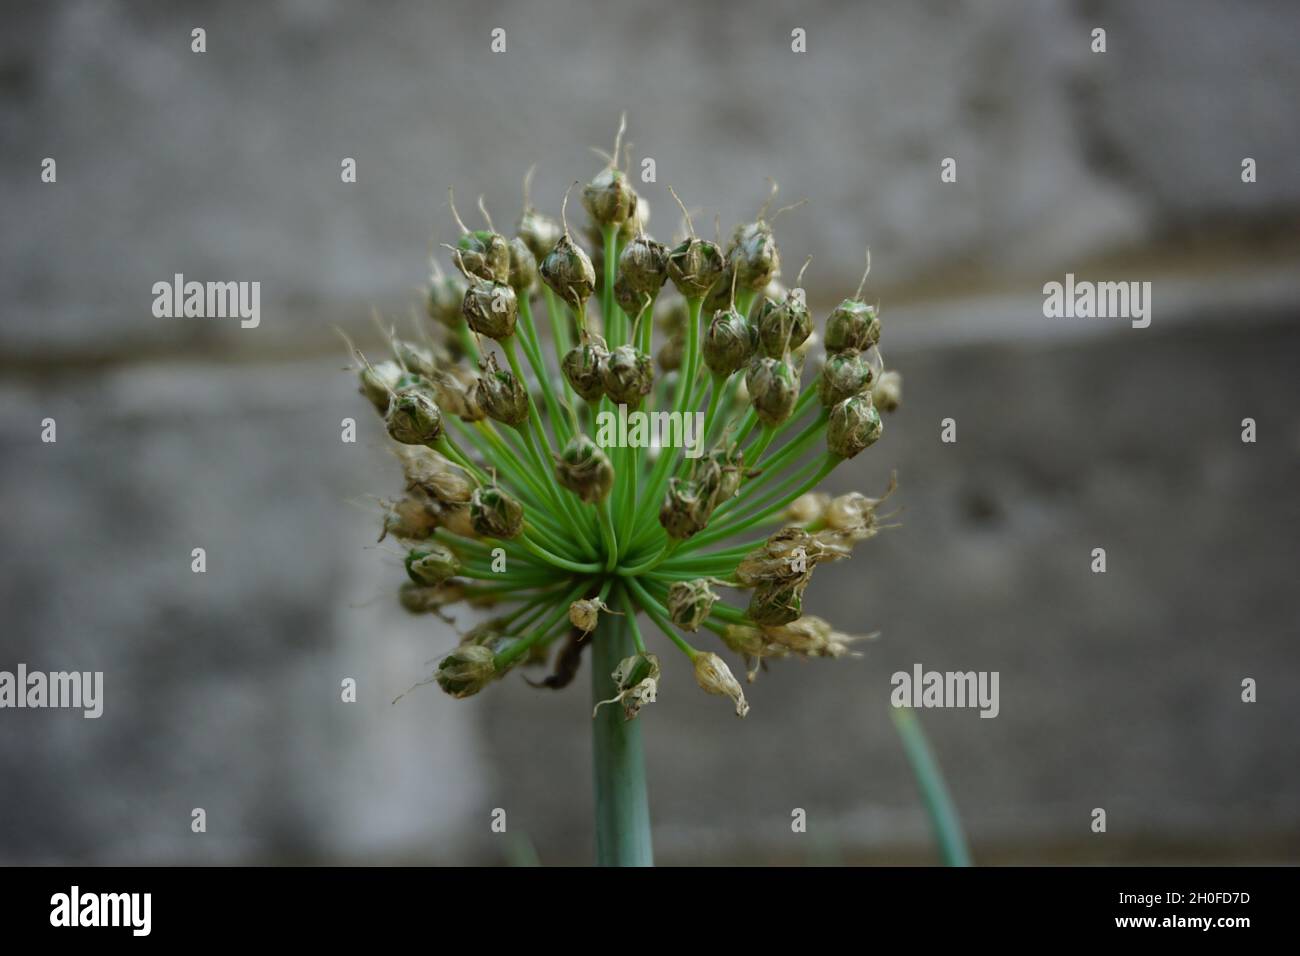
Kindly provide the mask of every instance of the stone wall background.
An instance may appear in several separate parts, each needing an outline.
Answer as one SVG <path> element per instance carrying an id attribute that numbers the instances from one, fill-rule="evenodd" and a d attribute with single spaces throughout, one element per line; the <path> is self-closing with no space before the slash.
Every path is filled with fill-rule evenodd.
<path id="1" fill-rule="evenodd" d="M 871 245 L 891 361 L 906 373 L 907 401 L 874 451 L 835 475 L 836 488 L 877 488 L 898 467 L 905 527 L 873 541 L 851 565 L 819 571 L 814 600 L 831 618 L 885 634 L 861 661 L 779 667 L 753 687 L 751 717 L 736 723 L 669 659 L 664 693 L 646 730 L 658 854 L 666 862 L 869 862 L 933 860 L 924 817 L 886 713 L 889 673 L 911 666 L 1002 671 L 1002 714 L 923 713 L 980 861 L 1293 861 L 1300 842 L 1295 572 L 1300 428 L 1295 421 L 1298 183 L 1296 8 L 1289 3 L 1026 3 L 713 5 L 670 13 L 662 4 L 484 3 L 451 5 L 59 3 L 15 7 L 0 42 L 0 665 L 105 670 L 108 709 L 98 722 L 61 712 L 0 711 L 0 862 L 194 862 L 580 862 L 590 858 L 586 674 L 566 694 L 538 694 L 515 680 L 462 704 L 427 688 L 389 705 L 454 638 L 395 609 L 396 559 L 371 547 L 376 523 L 367 497 L 395 489 L 396 473 L 347 376 L 332 326 L 366 335 L 366 313 L 405 314 L 432 234 L 453 235 L 444 189 L 455 185 L 465 213 L 483 191 L 499 226 L 516 215 L 522 171 L 537 161 L 534 200 L 553 212 L 569 179 L 593 174 L 625 108 L 635 157 L 654 156 L 659 182 L 645 187 L 659 235 L 675 226 L 666 184 L 726 228 L 758 207 L 769 175 L 810 205 L 779 221 L 787 264 L 814 255 L 806 285 L 822 309 L 856 285 L 863 246 Z M 1041 285 L 1065 274 L 1154 282 L 1153 327 L 1042 318 Z M 152 318 L 150 286 L 173 275 L 262 281 L 262 326 Z M 363 423 L 357 447 L 337 441 L 344 415 Z M 512 834 L 489 835 L 488 813 L 507 807 Z M 359 679 L 359 703 L 337 703 L 341 676 Z M 810 811 L 807 838 L 788 832 L 793 806 Z M 1260 680 L 1259 703 L 1239 703 L 1241 677 Z M 1106 837 L 1087 831 L 1093 806 L 1110 812 Z M 958 419 L 957 445 L 938 443 L 939 419 Z M 359 183 L 339 183 L 340 157 L 358 159 Z M 1108 575 L 1087 572 L 1094 546 L 1108 548 Z M 189 550 L 207 548 L 209 573 L 190 574 Z M 487 52 L 491 27 L 507 29 L 507 54 Z M 39 183 L 42 157 L 58 159 L 58 184 Z M 190 53 L 191 27 L 207 28 L 208 54 Z M 958 183 L 939 183 L 940 159 L 957 158 Z M 1092 27 L 1108 30 L 1108 53 L 1088 52 Z M 808 30 L 808 54 L 788 52 L 794 26 Z M 194 806 L 208 810 L 209 833 L 189 833 Z M 1258 160 L 1259 182 L 1240 182 L 1242 156 Z M 1258 444 L 1238 440 L 1246 415 L 1259 421 Z M 58 420 L 58 444 L 38 441 L 45 416 Z"/>

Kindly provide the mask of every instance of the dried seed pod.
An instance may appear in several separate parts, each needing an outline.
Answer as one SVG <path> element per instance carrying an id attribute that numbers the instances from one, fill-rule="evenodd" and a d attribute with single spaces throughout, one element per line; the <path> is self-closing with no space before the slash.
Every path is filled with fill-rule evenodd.
<path id="1" fill-rule="evenodd" d="M 798 618 L 802 612 L 802 596 L 811 575 L 807 573 L 790 580 L 763 581 L 754 588 L 747 611 L 748 618 L 761 625 L 769 626 L 785 624 Z"/>
<path id="2" fill-rule="evenodd" d="M 443 606 L 461 601 L 465 597 L 464 587 L 454 581 L 446 581 L 434 586 L 425 586 L 409 581 L 403 583 L 399 591 L 399 600 L 404 609 L 413 614 L 437 612 Z"/>
<path id="3" fill-rule="evenodd" d="M 462 305 L 462 312 L 471 329 L 480 334 L 498 341 L 503 340 L 513 335 L 518 315 L 518 300 L 514 290 L 509 284 L 476 281 L 467 290 Z"/>
<path id="4" fill-rule="evenodd" d="M 510 250 L 506 238 L 490 229 L 464 232 L 458 241 L 455 251 L 454 260 L 467 279 L 475 279 L 492 283 L 507 283 L 510 273 Z"/>
<path id="5" fill-rule="evenodd" d="M 477 377 L 458 367 L 452 374 L 437 369 L 429 380 L 435 393 L 439 408 L 466 421 L 478 421 L 486 417 L 486 413 L 479 404 L 475 395 L 477 384 Z M 469 379 L 468 387 L 460 378 L 463 372 Z"/>
<path id="6" fill-rule="evenodd" d="M 580 397 L 589 402 L 598 401 L 605 393 L 604 378 L 609 356 L 605 341 L 601 336 L 594 334 L 587 334 L 583 342 L 566 353 L 561 364 L 561 370 L 567 382 Z"/>
<path id="7" fill-rule="evenodd" d="M 878 440 L 882 432 L 882 421 L 872 402 L 870 394 L 858 394 L 849 398 L 832 407 L 827 424 L 827 447 L 831 453 L 845 459 L 851 459 Z"/>
<path id="8" fill-rule="evenodd" d="M 757 356 L 750 362 L 745 379 L 751 405 L 760 421 L 769 426 L 775 426 L 784 422 L 790 417 L 799 393 L 799 380 L 792 366 L 785 361 L 765 356 Z"/>
<path id="9" fill-rule="evenodd" d="M 458 646 L 440 662 L 435 673 L 435 680 L 443 691 L 456 698 L 460 699 L 474 695 L 497 676 L 493 650 L 475 643 Z"/>
<path id="10" fill-rule="evenodd" d="M 555 471 L 557 479 L 561 485 L 579 496 L 585 503 L 596 503 L 604 500 L 612 489 L 615 474 L 607 454 L 586 434 L 576 433 L 568 442 L 560 455 L 556 456 Z"/>
<path id="11" fill-rule="evenodd" d="M 479 536 L 473 525 L 471 518 L 471 509 L 468 503 L 456 505 L 439 505 L 438 512 L 438 518 L 440 525 L 452 533 L 461 537 L 475 538 Z"/>
<path id="12" fill-rule="evenodd" d="M 530 401 L 527 391 L 522 383 L 511 370 L 496 368 L 495 358 L 491 356 L 487 366 L 479 377 L 474 393 L 476 402 L 491 418 L 504 424 L 516 427 L 523 424 L 529 417 Z"/>
<path id="13" fill-rule="evenodd" d="M 434 542 L 409 551 L 405 559 L 405 566 L 412 583 L 423 586 L 435 586 L 456 575 L 460 569 L 459 563 L 454 553 L 444 545 Z"/>
<path id="14" fill-rule="evenodd" d="M 656 700 L 658 683 L 662 674 L 657 656 L 639 653 L 622 660 L 611 675 L 619 691 L 612 699 L 598 702 L 593 711 L 593 718 L 603 704 L 622 703 L 626 721 L 634 719 L 645 704 L 652 703 Z"/>
<path id="15" fill-rule="evenodd" d="M 708 460 L 716 464 L 720 472 L 720 478 L 714 500 L 715 506 L 735 496 L 739 489 L 744 478 L 751 475 L 744 470 L 744 451 L 736 442 L 729 445 L 720 446 L 709 452 Z"/>
<path id="16" fill-rule="evenodd" d="M 728 376 L 745 366 L 754 354 L 756 343 L 755 330 L 741 313 L 732 308 L 717 310 L 705 333 L 700 347 L 704 362 L 713 375 Z"/>
<path id="17" fill-rule="evenodd" d="M 584 207 L 595 222 L 602 225 L 620 224 L 635 216 L 638 197 L 624 173 L 611 165 L 602 170 L 583 188 L 582 199 Z"/>
<path id="18" fill-rule="evenodd" d="M 426 445 L 434 443 L 442 436 L 443 430 L 442 416 L 436 403 L 423 386 L 413 385 L 402 388 L 392 395 L 386 415 L 386 426 L 391 437 L 400 443 L 412 445 Z"/>
<path id="19" fill-rule="evenodd" d="M 614 288 L 614 297 L 617 304 L 622 311 L 631 318 L 636 319 L 650 302 L 651 298 L 649 294 L 637 291 L 621 274 L 615 281 Z"/>
<path id="20" fill-rule="evenodd" d="M 430 537 L 438 526 L 437 514 L 433 509 L 427 496 L 420 492 L 408 493 L 400 499 L 392 503 L 386 508 L 383 519 L 380 541 L 390 534 L 398 538 L 409 540 L 424 540 Z"/>
<path id="21" fill-rule="evenodd" d="M 535 285 L 538 277 L 537 260 L 528 245 L 521 239 L 517 237 L 509 241 L 509 267 L 508 284 L 518 294 L 527 295 Z"/>
<path id="22" fill-rule="evenodd" d="M 773 533 L 762 545 L 747 554 L 733 573 L 733 578 L 745 587 L 755 586 L 766 582 L 794 580 L 810 573 L 817 564 L 823 561 L 836 560 L 849 554 L 846 549 L 829 545 L 800 527 L 790 526 Z"/>
<path id="23" fill-rule="evenodd" d="M 388 410 L 392 395 L 403 375 L 401 367 L 395 361 L 385 361 L 375 365 L 363 364 L 359 373 L 360 391 L 382 415 Z"/>
<path id="24" fill-rule="evenodd" d="M 456 274 L 444 275 L 439 268 L 431 276 L 426 302 L 427 313 L 432 320 L 450 330 L 458 329 L 462 320 L 462 305 L 467 287 L 466 281 Z"/>
<path id="25" fill-rule="evenodd" d="M 769 224 L 760 218 L 758 221 L 737 226 L 733 234 L 727 257 L 729 267 L 736 271 L 738 286 L 757 291 L 765 288 L 780 269 L 779 251 Z"/>
<path id="26" fill-rule="evenodd" d="M 734 702 L 737 716 L 744 717 L 750 710 L 741 687 L 722 658 L 712 652 L 700 652 L 694 658 L 694 675 L 699 686 L 708 693 L 728 697 Z"/>
<path id="27" fill-rule="evenodd" d="M 724 263 L 722 253 L 715 243 L 691 236 L 672 249 L 668 255 L 668 276 L 679 292 L 686 298 L 703 298 L 723 275 Z"/>
<path id="28" fill-rule="evenodd" d="M 900 373 L 890 369 L 879 376 L 872 390 L 873 405 L 878 409 L 887 413 L 893 413 L 901 405 L 902 395 L 902 377 Z"/>
<path id="29" fill-rule="evenodd" d="M 622 345 L 611 351 L 603 371 L 603 383 L 606 394 L 613 403 L 626 405 L 632 408 L 639 406 L 642 400 L 653 388 L 653 365 L 649 356 L 632 345 Z"/>
<path id="30" fill-rule="evenodd" d="M 669 589 L 666 601 L 666 607 L 673 623 L 687 632 L 695 632 L 708 617 L 719 596 L 712 590 L 709 579 L 697 578 L 691 580 L 674 582 Z"/>
<path id="31" fill-rule="evenodd" d="M 822 492 L 809 492 L 795 499 L 787 508 L 782 516 L 783 520 L 802 525 L 807 525 L 821 520 L 830 501 L 830 496 Z"/>
<path id="32" fill-rule="evenodd" d="M 713 495 L 694 481 L 674 477 L 670 480 L 659 515 L 659 521 L 670 537 L 680 540 L 687 539 L 705 528 L 711 515 Z"/>
<path id="33" fill-rule="evenodd" d="M 575 600 L 570 604 L 568 614 L 570 622 L 574 627 L 585 633 L 594 631 L 598 623 L 599 611 L 612 612 L 610 608 L 597 598 Z"/>
<path id="34" fill-rule="evenodd" d="M 628 242 L 619 257 L 618 276 L 639 299 L 642 295 L 656 296 L 667 278 L 667 264 L 668 250 L 664 245 L 647 236 L 641 235 Z"/>
<path id="35" fill-rule="evenodd" d="M 850 646 L 858 641 L 872 639 L 877 635 L 849 635 L 836 631 L 828 621 L 816 616 L 805 616 L 781 625 L 763 627 L 763 633 L 771 641 L 788 649 L 792 652 L 807 657 L 824 657 L 837 658 L 851 653 Z"/>
<path id="36" fill-rule="evenodd" d="M 772 358 L 781 358 L 788 352 L 797 351 L 809 338 L 813 329 L 813 322 L 800 290 L 795 288 L 781 301 L 765 298 L 760 303 L 755 318 L 762 352 Z"/>
<path id="37" fill-rule="evenodd" d="M 517 229 L 518 236 L 528 247 L 537 262 L 543 261 L 563 235 L 563 231 L 560 222 L 527 205 L 521 216 Z"/>
<path id="38" fill-rule="evenodd" d="M 472 497 L 470 505 L 470 518 L 475 532 L 488 538 L 511 539 L 516 537 L 523 531 L 523 507 L 519 502 L 496 485 L 477 487 Z"/>
<path id="39" fill-rule="evenodd" d="M 541 263 L 539 270 L 542 280 L 566 303 L 586 302 L 595 287 L 595 273 L 591 260 L 566 232 L 557 242 Z"/>
<path id="40" fill-rule="evenodd" d="M 829 353 L 818 379 L 818 396 L 822 405 L 829 408 L 849 397 L 861 393 L 870 386 L 875 376 L 874 370 L 863 358 L 860 353 L 850 350 Z"/>
<path id="41" fill-rule="evenodd" d="M 848 350 L 864 351 L 879 342 L 881 329 L 880 322 L 873 307 L 861 301 L 845 298 L 827 319 L 825 330 L 825 346 L 830 353 Z"/>

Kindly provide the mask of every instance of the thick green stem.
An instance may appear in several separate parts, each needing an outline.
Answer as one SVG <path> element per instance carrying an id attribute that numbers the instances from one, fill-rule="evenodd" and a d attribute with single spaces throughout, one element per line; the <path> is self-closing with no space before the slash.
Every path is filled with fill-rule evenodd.
<path id="1" fill-rule="evenodd" d="M 620 706 L 605 706 L 598 709 L 593 720 L 593 749 L 596 861 L 600 866 L 652 866 L 653 859 L 644 762 L 639 720 L 626 720 Z M 616 696 L 618 689 L 611 675 L 622 659 L 636 652 L 626 618 L 603 613 L 592 637 L 592 706 Z"/>

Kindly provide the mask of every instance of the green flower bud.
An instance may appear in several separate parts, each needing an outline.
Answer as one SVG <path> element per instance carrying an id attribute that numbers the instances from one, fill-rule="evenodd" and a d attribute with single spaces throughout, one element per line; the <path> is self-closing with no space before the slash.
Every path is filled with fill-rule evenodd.
<path id="1" fill-rule="evenodd" d="M 832 407 L 827 425 L 827 447 L 831 453 L 845 459 L 851 459 L 878 440 L 882 432 L 882 422 L 869 394 L 858 394 L 849 398 Z"/>
<path id="2" fill-rule="evenodd" d="M 723 254 L 715 243 L 691 236 L 670 251 L 668 255 L 668 276 L 681 294 L 688 298 L 703 298 L 720 278 L 724 270 Z"/>
<path id="3" fill-rule="evenodd" d="M 462 306 L 462 312 L 471 329 L 480 334 L 498 341 L 504 340 L 513 334 L 518 314 L 518 301 L 514 289 L 506 283 L 476 282 L 467 290 Z"/>
<path id="4" fill-rule="evenodd" d="M 818 396 L 822 405 L 829 408 L 849 397 L 863 392 L 872 382 L 875 376 L 874 370 L 856 351 L 846 350 L 829 354 L 818 378 Z"/>
<path id="5" fill-rule="evenodd" d="M 878 377 L 872 391 L 873 405 L 880 410 L 889 413 L 895 412 L 901 404 L 902 394 L 902 377 L 899 372 L 891 370 L 885 372 Z"/>
<path id="6" fill-rule="evenodd" d="M 599 702 L 593 710 L 593 718 L 601 705 L 622 703 L 626 720 L 634 719 L 645 704 L 652 703 L 656 700 L 658 683 L 662 674 L 657 656 L 639 653 L 622 660 L 611 675 L 618 689 L 617 695 L 609 700 Z"/>
<path id="7" fill-rule="evenodd" d="M 709 579 L 698 578 L 691 580 L 674 582 L 668 591 L 666 605 L 670 618 L 674 624 L 688 632 L 695 632 L 708 617 L 714 604 L 718 599 L 718 595 L 711 589 Z"/>
<path id="8" fill-rule="evenodd" d="M 523 508 L 520 503 L 496 485 L 478 487 L 474 492 L 470 505 L 470 518 L 475 532 L 488 538 L 511 539 L 516 537 L 523 531 Z"/>
<path id="9" fill-rule="evenodd" d="M 796 351 L 812 335 L 813 321 L 804 301 L 800 290 L 792 290 L 782 302 L 764 298 L 759 306 L 755 320 L 763 353 L 772 358 L 781 358 L 788 352 Z"/>
<path id="10" fill-rule="evenodd" d="M 529 418 L 530 399 L 522 382 L 508 369 L 497 369 L 493 356 L 479 378 L 474 393 L 476 402 L 492 419 L 511 426 L 519 426 Z"/>
<path id="11" fill-rule="evenodd" d="M 879 342 L 881 325 L 873 307 L 857 300 L 845 299 L 829 316 L 826 323 L 825 342 L 828 351 L 833 352 L 848 350 L 864 351 Z"/>
<path id="12" fill-rule="evenodd" d="M 670 480 L 659 515 L 659 521 L 670 537 L 680 540 L 687 539 L 706 527 L 713 508 L 713 495 L 709 490 L 701 488 L 697 482 L 674 477 Z"/>
<path id="13" fill-rule="evenodd" d="M 389 407 L 391 396 L 403 374 L 401 367 L 396 362 L 386 361 L 374 366 L 363 364 L 359 374 L 361 392 L 381 414 L 385 414 Z"/>
<path id="14" fill-rule="evenodd" d="M 582 198 L 583 205 L 594 221 L 602 225 L 619 224 L 635 215 L 638 197 L 624 173 L 610 165 L 603 170 L 583 189 Z"/>
<path id="15" fill-rule="evenodd" d="M 459 645 L 440 662 L 435 673 L 436 682 L 443 691 L 459 700 L 476 694 L 497 676 L 492 649 L 475 644 Z"/>
<path id="16" fill-rule="evenodd" d="M 506 283 L 510 273 L 510 252 L 508 243 L 504 237 L 490 230 L 476 230 L 462 234 L 456 248 L 455 261 L 466 277 L 494 283 Z"/>
<path id="17" fill-rule="evenodd" d="M 509 241 L 509 251 L 510 255 L 508 283 L 517 293 L 526 295 L 535 285 L 538 277 L 537 260 L 527 244 L 521 239 L 517 237 Z"/>
<path id="18" fill-rule="evenodd" d="M 615 475 L 608 456 L 593 440 L 584 434 L 578 432 L 568 442 L 560 455 L 556 456 L 555 471 L 557 479 L 562 486 L 578 495 L 585 503 L 596 503 L 605 499 L 612 488 Z"/>
<path id="19" fill-rule="evenodd" d="M 387 430 L 392 438 L 404 444 L 417 445 L 426 445 L 434 443 L 442 436 L 443 430 L 442 416 L 436 403 L 422 386 L 414 385 L 402 388 L 392 396 L 386 415 Z"/>
<path id="20" fill-rule="evenodd" d="M 632 408 L 639 406 L 643 398 L 652 391 L 654 375 L 650 357 L 630 344 L 616 347 L 610 354 L 603 372 L 603 383 L 606 394 L 613 403 L 626 405 Z"/>
<path id="21" fill-rule="evenodd" d="M 736 226 L 728 252 L 728 263 L 737 273 L 738 286 L 756 291 L 764 289 L 780 269 L 779 252 L 770 225 L 761 219 L 755 222 Z"/>
<path id="22" fill-rule="evenodd" d="M 595 272 L 591 260 L 566 232 L 541 262 L 539 270 L 542 279 L 564 303 L 572 305 L 588 300 L 595 286 Z"/>
<path id="23" fill-rule="evenodd" d="M 454 553 L 444 545 L 437 543 L 429 543 L 420 548 L 409 551 L 405 559 L 405 566 L 412 583 L 423 586 L 435 586 L 456 575 L 460 569 L 459 563 Z"/>
<path id="24" fill-rule="evenodd" d="M 760 421 L 769 426 L 776 426 L 787 420 L 792 413 L 799 391 L 799 380 L 792 366 L 782 360 L 760 355 L 750 362 L 745 378 L 751 405 Z"/>
<path id="25" fill-rule="evenodd" d="M 555 246 L 563 234 L 560 222 L 538 211 L 530 206 L 523 211 L 516 233 L 529 249 L 537 262 L 542 262 Z"/>
<path id="26" fill-rule="evenodd" d="M 664 245 L 646 236 L 638 236 L 630 241 L 624 248 L 619 258 L 618 271 L 619 279 L 626 282 L 628 288 L 639 297 L 643 295 L 655 296 L 666 280 L 668 252 Z"/>
<path id="27" fill-rule="evenodd" d="M 604 376 L 609 357 L 605 341 L 599 335 L 589 334 L 582 343 L 569 351 L 563 358 L 561 369 L 566 380 L 576 393 L 587 402 L 598 401 L 604 394 Z"/>
<path id="28" fill-rule="evenodd" d="M 754 353 L 756 343 L 754 329 L 742 314 L 731 308 L 716 311 L 705 333 L 701 346 L 704 363 L 714 375 L 728 376 L 745 366 Z"/>
<path id="29" fill-rule="evenodd" d="M 464 599 L 464 587 L 455 582 L 446 581 L 434 586 L 425 586 L 408 581 L 403 583 L 399 591 L 399 600 L 404 609 L 413 614 L 419 614 L 435 612 L 445 605 L 456 603 Z"/>
<path id="30" fill-rule="evenodd" d="M 728 697 L 734 702 L 737 716 L 744 717 L 750 710 L 741 687 L 722 658 L 712 652 L 700 652 L 694 659 L 694 675 L 699 686 L 708 693 Z"/>
<path id="31" fill-rule="evenodd" d="M 755 586 L 747 611 L 748 617 L 757 623 L 765 626 L 785 624 L 798 618 L 802 612 L 802 597 L 810 576 L 806 574 L 792 580 L 765 581 Z"/>
<path id="32" fill-rule="evenodd" d="M 444 275 L 439 268 L 431 277 L 426 303 L 427 312 L 430 318 L 444 327 L 453 330 L 459 329 L 462 319 L 462 305 L 467 287 L 466 282 L 458 275 Z"/>

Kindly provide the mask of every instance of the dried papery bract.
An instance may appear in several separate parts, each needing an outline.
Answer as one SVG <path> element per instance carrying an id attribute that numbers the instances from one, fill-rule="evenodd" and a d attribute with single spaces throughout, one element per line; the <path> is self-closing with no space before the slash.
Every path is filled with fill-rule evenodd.
<path id="1" fill-rule="evenodd" d="M 745 698 L 743 690 L 722 658 L 712 652 L 701 652 L 694 658 L 694 672 L 696 680 L 700 687 L 708 693 L 727 697 L 734 701 L 736 716 L 745 717 L 749 711 L 749 706 Z"/>

